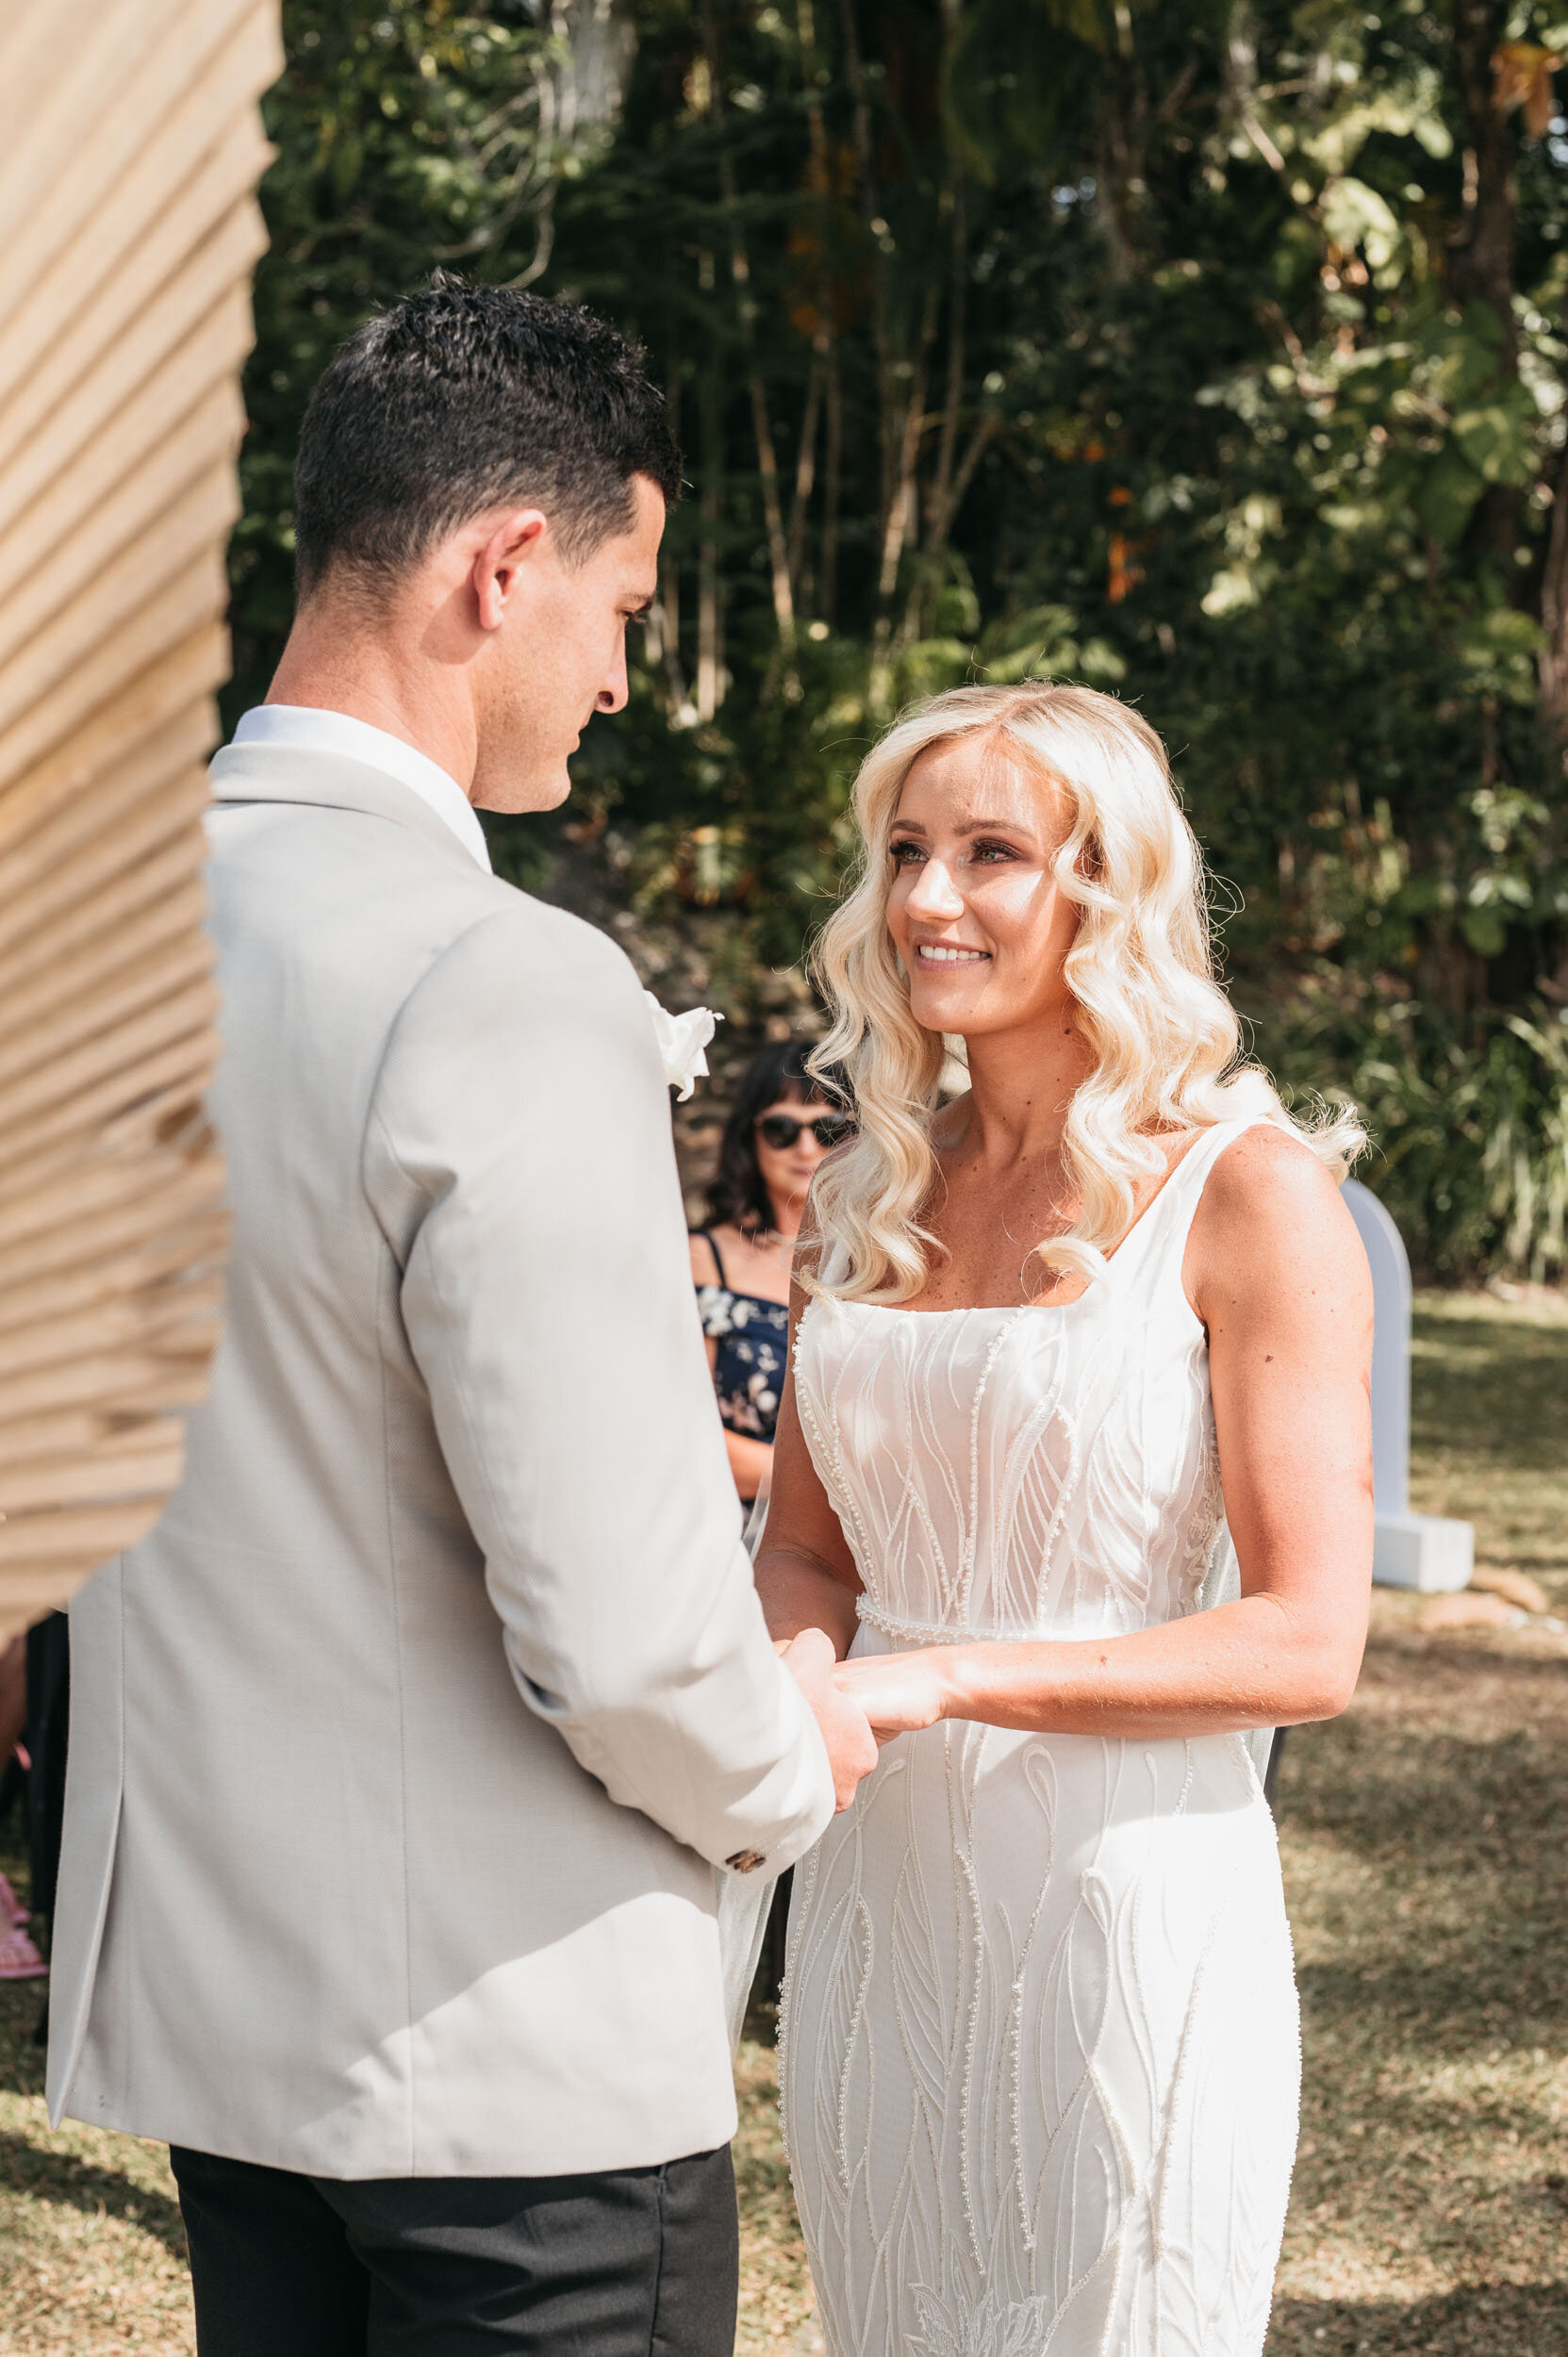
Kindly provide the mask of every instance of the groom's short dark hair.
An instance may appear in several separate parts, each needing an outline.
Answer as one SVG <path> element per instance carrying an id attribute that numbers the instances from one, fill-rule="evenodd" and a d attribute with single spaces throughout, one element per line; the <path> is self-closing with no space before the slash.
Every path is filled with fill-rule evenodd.
<path id="1" fill-rule="evenodd" d="M 646 375 L 640 352 L 616 330 L 586 310 L 505 287 L 479 287 L 437 270 L 428 287 L 358 327 L 338 349 L 315 388 L 302 427 L 296 470 L 295 530 L 298 587 L 303 598 L 339 567 L 372 585 L 388 584 L 476 514 L 507 502 L 536 504 L 552 517 L 568 559 L 584 560 L 608 536 L 630 529 L 635 516 L 632 477 L 645 474 L 671 503 L 680 492 L 680 459 L 659 391 Z"/>

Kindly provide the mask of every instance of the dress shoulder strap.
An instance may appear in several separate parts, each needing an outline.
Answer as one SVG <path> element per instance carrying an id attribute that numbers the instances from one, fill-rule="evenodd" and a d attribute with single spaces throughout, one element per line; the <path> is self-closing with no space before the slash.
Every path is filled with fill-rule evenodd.
<path id="1" fill-rule="evenodd" d="M 1210 1171 L 1230 1145 L 1253 1127 L 1262 1126 L 1256 1116 L 1247 1115 L 1217 1123 L 1188 1150 L 1170 1183 L 1173 1188 L 1184 1185 L 1190 1194 L 1192 1207 L 1195 1211 Z"/>
<path id="2" fill-rule="evenodd" d="M 840 1239 L 834 1237 L 824 1239 L 820 1261 L 817 1273 L 822 1282 L 831 1285 L 841 1281 L 848 1273 L 849 1256 Z"/>
<path id="3" fill-rule="evenodd" d="M 719 1285 L 727 1290 L 728 1285 L 721 1257 L 714 1235 L 710 1229 L 704 1228 L 698 1232 L 701 1239 L 706 1242 L 712 1254 Z"/>
<path id="4" fill-rule="evenodd" d="M 1227 1147 L 1259 1121 L 1251 1115 L 1216 1123 L 1190 1147 L 1112 1260 L 1113 1269 L 1126 1252 L 1130 1261 L 1138 1256 L 1129 1248 L 1136 1245 L 1145 1255 L 1160 1249 L 1180 1269 L 1186 1241 L 1209 1173 Z"/>

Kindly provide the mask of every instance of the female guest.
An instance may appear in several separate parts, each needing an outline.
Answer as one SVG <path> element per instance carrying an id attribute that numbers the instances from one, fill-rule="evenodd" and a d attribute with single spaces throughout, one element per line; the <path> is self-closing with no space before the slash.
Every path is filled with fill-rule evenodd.
<path id="1" fill-rule="evenodd" d="M 1332 1716 L 1351 1695 L 1365 1633 L 1371 1560 L 1369 1273 L 1335 1182 L 1361 1138 L 1353 1120 L 1303 1129 L 1239 1052 L 1236 1022 L 1211 969 L 1200 865 L 1153 731 L 1114 700 L 1073 686 L 956 690 L 901 722 L 866 762 L 856 791 L 865 871 L 825 932 L 820 962 L 861 1130 L 818 1176 L 798 1265 L 794 1368 L 756 1578 L 775 1638 L 824 1628 L 884 1749 L 878 1768 L 795 1875 L 781 2077 L 796 2188 L 830 2357 L 1259 2357 L 1297 2134 L 1297 2007 L 1274 1832 L 1242 1730 Z M 1237 1601 L 1197 1608 L 1223 1510 L 1241 1567 Z M 965 1039 L 971 1089 L 939 1102 L 945 1035 Z"/>
<path id="2" fill-rule="evenodd" d="M 0 1775 L 8 1770 L 25 1731 L 26 1706 L 26 1637 L 19 1636 L 0 1645 Z M 17 1898 L 6 1875 L 0 1871 L 0 1982 L 42 1978 L 47 1970 L 28 1933 L 29 1912 Z"/>
<path id="3" fill-rule="evenodd" d="M 691 1238 L 691 1262 L 734 1479 L 741 1501 L 749 1506 L 768 1488 L 774 1435 L 787 1351 L 790 1261 L 808 1190 L 824 1155 L 852 1132 L 847 1096 L 806 1070 L 814 1042 L 795 1036 L 767 1047 L 746 1067 L 722 1142 L 703 1228 Z"/>

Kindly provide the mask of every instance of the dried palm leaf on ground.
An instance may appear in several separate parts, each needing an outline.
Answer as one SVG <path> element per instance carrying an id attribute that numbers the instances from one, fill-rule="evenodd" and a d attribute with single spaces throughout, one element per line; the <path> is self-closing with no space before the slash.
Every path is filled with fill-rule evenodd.
<path id="1" fill-rule="evenodd" d="M 64 1601 L 84 1575 L 150 1528 L 181 1474 L 182 1410 L 200 1397 L 216 1336 L 224 1236 L 221 1161 L 202 1107 L 219 1047 L 200 882 L 206 754 L 216 737 L 213 694 L 226 673 L 224 546 L 236 514 L 240 369 L 252 339 L 248 278 L 265 239 L 253 190 L 268 156 L 256 101 L 281 67 L 276 0 L 12 0 L 0 21 L 0 1638 Z"/>

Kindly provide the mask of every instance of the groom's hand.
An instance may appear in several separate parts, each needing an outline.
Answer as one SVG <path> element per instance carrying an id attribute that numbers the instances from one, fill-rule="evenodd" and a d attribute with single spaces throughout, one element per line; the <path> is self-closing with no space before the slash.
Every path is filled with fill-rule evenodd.
<path id="1" fill-rule="evenodd" d="M 782 1659 L 796 1680 L 822 1732 L 834 1777 L 835 1807 L 839 1813 L 849 1806 L 862 1778 L 877 1765 L 878 1743 L 863 1708 L 836 1686 L 834 1674 L 838 1659 L 832 1640 L 821 1629 L 806 1628 L 780 1649 Z"/>

